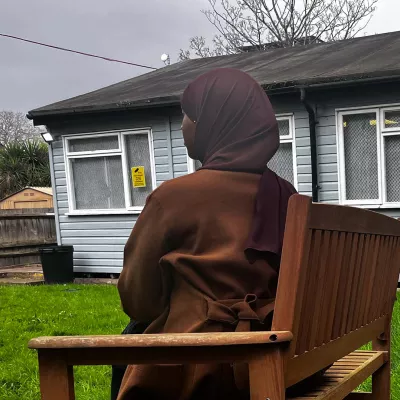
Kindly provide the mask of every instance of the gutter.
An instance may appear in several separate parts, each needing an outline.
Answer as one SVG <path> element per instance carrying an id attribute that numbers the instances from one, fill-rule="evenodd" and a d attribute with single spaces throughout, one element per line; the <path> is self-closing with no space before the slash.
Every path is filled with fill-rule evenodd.
<path id="1" fill-rule="evenodd" d="M 318 178 L 318 171 L 317 154 L 316 131 L 317 121 L 315 112 L 313 108 L 307 100 L 307 95 L 306 91 L 304 88 L 300 89 L 301 100 L 309 116 L 310 136 L 311 158 L 312 185 L 312 202 L 319 202 L 319 196 L 318 189 L 319 191 Z"/>
<path id="2" fill-rule="evenodd" d="M 180 105 L 180 96 L 167 96 L 165 97 L 156 98 L 149 100 L 141 100 L 132 102 L 124 101 L 114 104 L 110 104 L 98 106 L 88 106 L 71 109 L 57 109 L 45 111 L 37 110 L 29 111 L 26 116 L 28 120 L 33 120 L 35 125 L 41 125 L 41 123 L 37 123 L 37 121 L 43 119 L 47 120 L 53 117 L 61 117 L 63 116 L 68 117 L 78 115 L 94 114 L 108 112 L 114 112 L 133 111 L 131 110 L 163 106 L 162 107 Z M 47 125 L 44 122 L 43 125 Z"/>
<path id="3" fill-rule="evenodd" d="M 395 82 L 400 80 L 400 73 L 396 74 L 383 76 L 367 76 L 363 77 L 357 76 L 349 76 L 348 78 L 319 80 L 318 79 L 306 80 L 302 80 L 290 82 L 270 84 L 266 84 L 262 85 L 268 94 L 271 94 L 297 91 L 297 89 L 305 87 L 309 89 L 322 89 L 346 86 L 352 86 L 361 84 L 388 83 Z"/>

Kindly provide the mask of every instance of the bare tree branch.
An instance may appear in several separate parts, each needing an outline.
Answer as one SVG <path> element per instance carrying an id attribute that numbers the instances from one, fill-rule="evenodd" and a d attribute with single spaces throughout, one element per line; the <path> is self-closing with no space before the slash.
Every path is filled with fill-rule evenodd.
<path id="1" fill-rule="evenodd" d="M 24 114 L 19 112 L 5 111 L 0 111 L 0 145 L 4 146 L 9 143 L 16 141 L 21 141 L 39 136 L 39 129 L 34 127 L 32 123 L 26 118 Z"/>
<path id="2" fill-rule="evenodd" d="M 354 37 L 364 30 L 375 11 L 378 0 L 208 0 L 211 8 L 202 11 L 218 32 L 212 42 L 214 46 L 209 46 L 204 37 L 195 37 L 190 40 L 189 50 L 181 50 L 179 59 L 187 59 L 193 54 L 198 57 L 204 57 L 241 52 L 247 46 L 260 50 L 270 47 L 285 47 L 308 44 L 322 41 L 327 42 L 348 39 Z"/>

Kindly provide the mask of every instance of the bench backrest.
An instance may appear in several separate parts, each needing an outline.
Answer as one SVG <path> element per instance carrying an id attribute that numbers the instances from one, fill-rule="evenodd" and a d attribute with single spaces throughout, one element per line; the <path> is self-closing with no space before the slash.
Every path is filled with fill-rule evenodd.
<path id="1" fill-rule="evenodd" d="M 366 344 L 389 330 L 392 311 L 395 299 L 400 267 L 400 222 L 392 218 L 366 210 L 341 206 L 321 204 L 312 204 L 311 199 L 304 196 L 297 195 L 290 198 L 273 325 L 272 330 L 288 330 L 294 333 L 294 339 L 287 352 L 288 365 L 295 365 L 299 369 L 302 363 L 310 365 L 301 374 L 291 375 L 289 381 L 292 383 L 313 373 Z"/>

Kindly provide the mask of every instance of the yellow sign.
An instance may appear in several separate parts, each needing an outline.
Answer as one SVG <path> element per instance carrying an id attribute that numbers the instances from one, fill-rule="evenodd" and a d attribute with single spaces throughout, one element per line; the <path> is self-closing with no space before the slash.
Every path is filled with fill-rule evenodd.
<path id="1" fill-rule="evenodd" d="M 397 121 L 393 121 L 391 120 L 385 119 L 385 126 L 391 125 L 395 125 L 399 123 Z M 377 125 L 377 121 L 375 120 L 371 120 L 370 123 L 371 126 L 375 126 Z"/>
<path id="2" fill-rule="evenodd" d="M 398 121 L 394 121 L 385 119 L 385 126 L 387 127 L 389 125 L 396 125 L 400 123 Z M 377 124 L 377 120 L 370 120 L 370 122 L 369 122 L 371 126 L 376 126 Z M 347 124 L 346 120 L 343 124 L 343 125 L 346 129 L 347 126 Z"/>
<path id="3" fill-rule="evenodd" d="M 137 188 L 146 187 L 145 168 L 142 166 L 131 167 L 131 171 L 133 187 Z"/>

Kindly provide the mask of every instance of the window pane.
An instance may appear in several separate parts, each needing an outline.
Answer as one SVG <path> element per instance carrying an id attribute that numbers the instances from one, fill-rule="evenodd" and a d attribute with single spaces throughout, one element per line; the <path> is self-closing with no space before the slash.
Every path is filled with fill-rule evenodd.
<path id="1" fill-rule="evenodd" d="M 107 136 L 103 137 L 94 138 L 74 139 L 68 141 L 69 145 L 69 151 L 72 152 L 96 151 L 103 150 L 111 150 L 119 148 L 118 141 L 118 136 Z"/>
<path id="2" fill-rule="evenodd" d="M 196 160 L 194 162 L 194 166 L 196 171 L 202 167 L 202 163 L 200 161 Z"/>
<path id="3" fill-rule="evenodd" d="M 293 184 L 294 184 L 293 162 L 292 143 L 281 143 L 279 148 L 277 152 L 268 164 L 268 167 L 278 175 Z"/>
<path id="4" fill-rule="evenodd" d="M 122 165 L 120 156 L 113 156 L 111 157 L 103 157 L 81 158 L 71 159 L 73 179 L 73 183 L 75 192 L 76 210 L 92 209 L 118 209 L 125 208 L 124 193 L 124 187 L 122 173 Z"/>
<path id="5" fill-rule="evenodd" d="M 385 138 L 385 145 L 386 167 L 386 174 L 387 196 L 387 202 L 400 202 L 400 136 L 389 136 Z"/>
<path id="6" fill-rule="evenodd" d="M 400 128 L 400 110 L 397 110 L 393 111 L 389 111 L 385 112 L 385 128 Z"/>
<path id="7" fill-rule="evenodd" d="M 290 136 L 290 124 L 288 119 L 286 120 L 278 120 L 278 124 L 279 132 L 280 136 Z"/>
<path id="8" fill-rule="evenodd" d="M 152 180 L 151 165 L 149 145 L 148 134 L 134 134 L 132 135 L 126 135 L 125 138 L 127 157 L 128 169 L 129 167 L 128 175 L 130 178 L 129 186 L 130 184 L 131 206 L 144 206 L 148 195 L 152 192 L 153 184 Z M 145 171 L 146 187 L 138 188 L 133 187 L 131 169 L 138 166 L 143 166 Z"/>
<path id="9" fill-rule="evenodd" d="M 376 121 L 376 113 L 367 113 L 365 114 L 347 115 L 343 117 L 344 125 L 344 144 L 346 187 L 346 200 L 370 200 L 379 199 L 379 189 L 377 159 L 377 128 L 373 121 Z"/>

